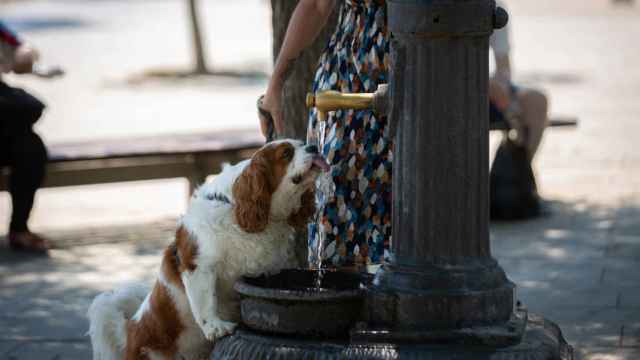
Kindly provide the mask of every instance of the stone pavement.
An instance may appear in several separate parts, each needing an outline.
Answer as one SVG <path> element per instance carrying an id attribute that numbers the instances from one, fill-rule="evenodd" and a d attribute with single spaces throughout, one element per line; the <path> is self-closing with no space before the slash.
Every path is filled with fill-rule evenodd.
<path id="1" fill-rule="evenodd" d="M 640 207 L 620 207 L 612 210 L 591 206 L 583 202 L 551 201 L 550 206 L 553 216 L 521 223 L 499 223 L 492 226 L 492 245 L 494 254 L 518 288 L 518 298 L 533 312 L 544 315 L 560 325 L 566 338 L 588 359 L 640 359 L 640 277 L 636 274 L 640 267 Z M 175 218 L 137 225 L 84 228 L 50 233 L 57 247 L 48 258 L 18 255 L 0 247 L 0 327 L 5 330 L 0 336 L 0 359 L 89 359 L 91 349 L 86 336 L 87 324 L 84 314 L 91 300 L 97 293 L 130 281 L 152 281 L 157 271 L 162 247 L 169 242 L 175 228 Z"/>
<path id="2" fill-rule="evenodd" d="M 550 205 L 553 216 L 519 224 L 492 224 L 492 251 L 509 276 L 517 285 L 517 296 L 531 312 L 542 314 L 560 325 L 566 339 L 587 359 L 640 359 L 640 262 L 640 207 L 606 209 L 581 202 L 553 201 Z"/>
<path id="3" fill-rule="evenodd" d="M 137 226 L 94 228 L 50 233 L 57 249 L 51 251 L 50 258 L 18 254 L 0 247 L 0 306 L 3 310 L 0 314 L 0 359 L 91 359 L 91 347 L 87 335 L 88 325 L 85 315 L 88 306 L 97 293 L 131 281 L 152 281 L 157 273 L 160 252 L 175 230 L 175 220 L 166 220 Z"/>
<path id="4" fill-rule="evenodd" d="M 555 129 L 547 134 L 535 163 L 541 190 L 550 203 L 552 216 L 527 222 L 492 224 L 492 252 L 518 287 L 518 296 L 530 309 L 559 323 L 566 337 L 587 360 L 640 360 L 640 154 L 638 150 L 640 102 L 640 5 L 611 7 L 610 0 L 507 0 L 513 16 L 515 77 L 520 82 L 543 88 L 550 94 L 553 113 L 579 116 L 580 126 L 574 130 Z M 202 79 L 175 84 L 154 83 L 130 87 L 114 80 L 145 68 L 188 63 L 180 20 L 173 19 L 183 2 L 176 0 L 129 2 L 110 0 L 95 2 L 61 0 L 0 3 L 1 14 L 21 24 L 37 24 L 48 17 L 81 25 L 46 29 L 36 28 L 24 32 L 58 63 L 71 63 L 70 75 L 61 82 L 44 83 L 28 78 L 17 80 L 48 100 L 51 108 L 39 128 L 48 140 L 56 140 L 209 129 L 230 126 L 252 126 L 254 97 L 263 90 L 264 82 L 219 82 Z M 90 359 L 84 313 L 93 295 L 127 281 L 150 281 L 155 275 L 162 245 L 171 237 L 176 217 L 183 211 L 186 185 L 181 179 L 101 186 L 41 190 L 32 221 L 33 228 L 52 237 L 57 247 L 48 259 L 16 255 L 0 247 L 0 359 Z M 236 2 L 204 1 L 212 32 L 212 53 L 218 64 L 235 66 L 247 60 L 268 65 L 269 53 L 268 14 L 266 2 L 245 0 Z M 5 219 L 10 210 L 7 194 L 0 194 L 0 214 Z M 160 42 L 156 37 L 158 22 L 167 30 Z M 241 26 L 236 24 L 243 13 L 247 14 Z M 1 223 L 0 234 L 7 228 Z"/>

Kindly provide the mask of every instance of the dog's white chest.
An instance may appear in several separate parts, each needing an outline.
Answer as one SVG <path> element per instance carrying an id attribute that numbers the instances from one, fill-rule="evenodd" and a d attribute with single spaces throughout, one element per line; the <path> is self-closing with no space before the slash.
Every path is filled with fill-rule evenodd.
<path id="1" fill-rule="evenodd" d="M 227 272 L 231 277 L 246 276 L 257 276 L 266 273 L 271 273 L 276 272 L 284 267 L 291 266 L 294 255 L 293 241 L 290 237 L 293 235 L 289 226 L 270 226 L 264 233 L 257 236 L 239 238 L 225 246 L 225 256 L 221 258 L 216 267 L 223 272 Z"/>

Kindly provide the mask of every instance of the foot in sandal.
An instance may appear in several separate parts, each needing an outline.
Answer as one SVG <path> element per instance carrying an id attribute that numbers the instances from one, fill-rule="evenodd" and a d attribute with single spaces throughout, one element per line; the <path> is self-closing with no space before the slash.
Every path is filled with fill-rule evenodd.
<path id="1" fill-rule="evenodd" d="M 42 254 L 46 254 L 50 247 L 49 241 L 42 237 L 36 234 L 29 231 L 24 231 L 22 232 L 10 232 L 8 236 L 9 245 L 11 249 L 15 250 Z"/>

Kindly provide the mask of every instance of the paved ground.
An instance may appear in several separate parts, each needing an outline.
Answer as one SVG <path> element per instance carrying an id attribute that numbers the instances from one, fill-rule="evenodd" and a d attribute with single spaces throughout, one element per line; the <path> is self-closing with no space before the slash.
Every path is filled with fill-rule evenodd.
<path id="1" fill-rule="evenodd" d="M 579 129 L 550 131 L 535 162 L 542 192 L 550 202 L 553 216 L 523 223 L 492 224 L 492 251 L 517 286 L 520 299 L 532 310 L 558 322 L 568 340 L 588 359 L 619 360 L 640 358 L 640 208 L 640 152 L 636 151 L 640 130 L 640 46 L 640 5 L 612 7 L 607 0 L 510 0 L 514 25 L 516 79 L 546 89 L 550 94 L 554 113 L 577 115 L 581 121 Z M 153 67 L 188 64 L 186 34 L 182 26 L 182 2 L 177 0 L 133 2 L 107 0 L 98 2 L 61 0 L 0 3 L 0 13 L 25 29 L 25 35 L 34 41 L 54 63 L 68 64 L 70 75 L 60 82 L 41 82 L 31 79 L 15 79 L 48 100 L 51 109 L 38 128 L 49 141 L 198 130 L 235 126 L 253 126 L 253 102 L 264 86 L 264 80 L 237 81 L 203 79 L 169 84 L 158 82 L 127 86 L 123 80 L 132 74 Z M 160 248 L 170 237 L 176 217 L 185 209 L 186 185 L 181 179 L 105 186 L 93 186 L 41 191 L 32 222 L 34 229 L 51 235 L 58 247 L 49 258 L 19 257 L 0 247 L 0 359 L 90 359 L 84 314 L 93 295 L 127 281 L 151 281 L 156 271 Z M 217 66 L 269 69 L 269 15 L 265 1 L 245 0 L 232 2 L 205 1 L 211 54 Z M 9 203 L 5 194 L 0 194 L 0 215 L 8 217 Z M 43 19 L 57 20 L 58 27 L 47 27 Z"/>

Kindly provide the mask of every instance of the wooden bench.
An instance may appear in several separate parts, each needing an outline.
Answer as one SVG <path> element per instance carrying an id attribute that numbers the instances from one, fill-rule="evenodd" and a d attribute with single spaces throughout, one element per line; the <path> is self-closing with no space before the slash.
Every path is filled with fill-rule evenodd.
<path id="1" fill-rule="evenodd" d="M 221 164 L 225 162 L 234 163 L 248 157 L 265 142 L 263 136 L 255 129 L 221 131 L 206 133 L 184 134 L 77 142 L 54 144 L 48 145 L 49 157 L 46 179 L 42 187 L 56 187 L 184 177 L 188 179 L 191 193 L 195 187 L 204 182 L 207 176 L 221 170 Z M 551 119 L 549 127 L 576 126 L 577 122 L 573 119 Z M 8 183 L 8 168 L 0 168 L 0 191 L 6 191 Z M 490 130 L 509 131 L 508 125 L 504 123 L 491 123 Z"/>
<path id="2" fill-rule="evenodd" d="M 46 179 L 42 187 L 55 187 L 119 182 L 183 177 L 188 179 L 191 191 L 205 180 L 207 175 L 220 171 L 222 162 L 234 163 L 248 157 L 258 148 L 264 144 L 264 139 L 257 129 L 220 131 L 207 133 L 170 135 L 54 144 L 48 145 L 49 157 Z M 0 191 L 7 191 L 8 168 L 0 168 Z"/>

